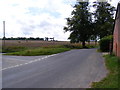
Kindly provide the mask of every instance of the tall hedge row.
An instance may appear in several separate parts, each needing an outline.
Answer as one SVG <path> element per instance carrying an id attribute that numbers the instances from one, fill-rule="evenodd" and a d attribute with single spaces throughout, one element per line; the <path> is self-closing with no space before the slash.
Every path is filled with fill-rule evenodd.
<path id="1" fill-rule="evenodd" d="M 99 43 L 100 43 L 100 50 L 103 52 L 109 52 L 110 51 L 110 47 L 112 51 L 113 41 L 113 37 L 114 36 L 110 35 L 108 36 L 107 36 L 101 39 Z"/>

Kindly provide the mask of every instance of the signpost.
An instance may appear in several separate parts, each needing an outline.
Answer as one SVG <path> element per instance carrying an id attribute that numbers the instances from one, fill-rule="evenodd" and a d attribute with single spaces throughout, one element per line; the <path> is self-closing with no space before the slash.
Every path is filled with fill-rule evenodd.
<path id="1" fill-rule="evenodd" d="M 3 41 L 4 39 L 3 43 L 4 48 L 5 46 L 5 21 L 3 21 Z"/>

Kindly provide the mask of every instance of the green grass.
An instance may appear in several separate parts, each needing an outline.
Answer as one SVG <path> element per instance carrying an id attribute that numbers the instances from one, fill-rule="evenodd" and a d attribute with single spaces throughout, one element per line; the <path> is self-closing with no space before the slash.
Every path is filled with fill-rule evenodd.
<path id="1" fill-rule="evenodd" d="M 92 88 L 120 88 L 120 84 L 119 82 L 118 84 L 119 80 L 118 76 L 120 75 L 119 70 L 120 72 L 120 64 L 119 66 L 120 62 L 119 64 L 120 59 L 119 61 L 118 58 L 116 56 L 110 55 L 112 56 L 108 55 L 103 56 L 105 57 L 106 61 L 105 61 L 107 69 L 109 70 L 109 74 L 106 76 L 108 77 L 106 77 L 102 80 L 99 82 L 93 82 L 92 84 Z"/>
<path id="2" fill-rule="evenodd" d="M 16 52 L 28 49 L 29 48 L 17 46 L 12 46 L 14 47 L 2 47 L 2 51 L 1 49 L 0 52 L 5 53 Z"/>
<path id="3" fill-rule="evenodd" d="M 58 53 L 63 52 L 70 50 L 70 48 L 37 48 L 35 49 L 30 49 L 22 51 L 9 53 L 5 54 L 6 55 L 12 55 L 25 56 L 32 56 L 45 55 L 49 55 Z"/>
<path id="4" fill-rule="evenodd" d="M 45 55 L 49 55 L 58 53 L 67 51 L 73 49 L 82 49 L 82 46 L 79 44 L 68 44 L 66 45 L 53 45 L 49 46 L 48 44 L 48 46 L 36 47 L 28 47 L 30 48 L 26 47 L 14 46 L 10 47 L 6 47 L 2 48 L 2 52 L 7 54 L 4 55 L 12 55 L 27 56 L 32 56 Z M 93 48 L 96 46 L 92 45 L 87 45 L 87 48 Z"/>

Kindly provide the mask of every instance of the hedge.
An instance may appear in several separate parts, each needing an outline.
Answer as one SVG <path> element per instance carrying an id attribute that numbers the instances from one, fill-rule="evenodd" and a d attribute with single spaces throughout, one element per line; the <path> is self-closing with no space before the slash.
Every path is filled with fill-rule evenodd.
<path id="1" fill-rule="evenodd" d="M 100 50 L 103 52 L 109 52 L 110 50 L 110 46 L 112 51 L 113 41 L 113 35 L 108 35 L 110 36 L 106 36 L 101 39 L 99 43 L 100 43 Z M 111 42 L 111 47 L 110 45 Z"/>

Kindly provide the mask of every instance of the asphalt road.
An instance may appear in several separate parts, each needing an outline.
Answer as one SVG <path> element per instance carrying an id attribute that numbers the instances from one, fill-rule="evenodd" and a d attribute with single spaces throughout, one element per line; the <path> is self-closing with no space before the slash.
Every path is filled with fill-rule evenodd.
<path id="1" fill-rule="evenodd" d="M 107 75 L 107 71 L 104 64 L 104 60 L 101 53 L 97 53 L 96 50 L 97 49 L 81 49 L 79 50 L 73 50 L 62 53 L 57 54 L 53 55 L 45 56 L 32 56 L 28 57 L 20 56 L 4 56 L 3 54 L 3 58 L 2 79 L 2 87 L 5 88 L 86 88 L 90 87 L 90 83 L 94 81 L 98 81 Z"/>

